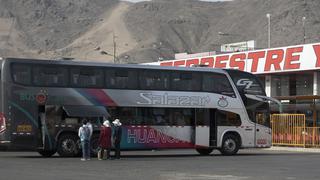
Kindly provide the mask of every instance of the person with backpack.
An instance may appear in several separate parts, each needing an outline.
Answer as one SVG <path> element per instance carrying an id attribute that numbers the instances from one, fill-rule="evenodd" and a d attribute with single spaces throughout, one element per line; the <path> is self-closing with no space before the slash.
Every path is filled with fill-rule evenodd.
<path id="1" fill-rule="evenodd" d="M 79 135 L 82 147 L 82 156 L 81 160 L 83 161 L 90 160 L 90 148 L 89 144 L 90 136 L 90 130 L 87 124 L 88 122 L 88 120 L 84 118 L 82 122 L 83 125 L 79 128 L 78 137 Z"/>
<path id="2" fill-rule="evenodd" d="M 111 132 L 112 132 L 109 120 L 105 119 L 105 120 L 102 126 L 101 126 L 99 139 L 98 144 L 99 142 L 98 160 L 100 160 L 105 159 L 105 155 L 107 160 L 108 159 L 110 159 L 111 143 Z"/>

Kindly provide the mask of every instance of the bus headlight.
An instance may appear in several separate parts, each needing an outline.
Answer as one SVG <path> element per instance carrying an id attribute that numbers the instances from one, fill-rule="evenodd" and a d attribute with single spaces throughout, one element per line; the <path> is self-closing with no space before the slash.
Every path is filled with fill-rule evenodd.
<path id="1" fill-rule="evenodd" d="M 270 134 L 271 134 L 271 129 L 269 128 L 267 129 L 265 129 L 265 133 Z"/>
<path id="2" fill-rule="evenodd" d="M 6 124 L 5 117 L 3 113 L 0 113 L 0 133 L 4 132 L 6 129 Z"/>

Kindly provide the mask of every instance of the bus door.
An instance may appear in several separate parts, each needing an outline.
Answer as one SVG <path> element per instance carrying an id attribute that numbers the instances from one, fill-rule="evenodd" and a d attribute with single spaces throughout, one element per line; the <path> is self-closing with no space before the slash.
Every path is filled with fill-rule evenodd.
<path id="1" fill-rule="evenodd" d="M 269 146 L 270 144 L 271 139 L 267 138 L 270 137 L 271 137 L 270 134 L 271 133 L 269 127 L 268 122 L 269 124 L 269 114 L 267 110 L 263 109 L 257 109 L 255 113 L 255 146 L 258 147 Z"/>
<path id="2" fill-rule="evenodd" d="M 217 143 L 217 131 L 216 116 L 216 110 L 214 109 L 210 109 L 210 144 L 209 144 L 212 148 L 212 146 L 215 147 L 216 147 Z"/>
<path id="3" fill-rule="evenodd" d="M 45 149 L 47 150 L 54 149 L 52 134 L 51 134 L 55 127 L 55 122 L 54 124 L 55 118 L 59 117 L 60 120 L 61 115 L 60 115 L 62 111 L 60 107 L 59 109 L 59 106 L 51 105 L 46 105 L 44 106 L 39 106 L 38 109 L 38 131 L 40 132 L 38 138 L 38 148 L 41 149 Z"/>
<path id="4" fill-rule="evenodd" d="M 38 148 L 44 149 L 45 143 L 45 118 L 46 120 L 45 106 L 39 106 L 38 109 L 38 130 L 40 135 L 39 139 Z"/>
<path id="5" fill-rule="evenodd" d="M 196 111 L 196 115 L 195 134 L 195 144 L 196 146 L 205 147 L 216 146 L 216 131 L 215 114 L 215 110 L 213 109 L 197 109 Z"/>

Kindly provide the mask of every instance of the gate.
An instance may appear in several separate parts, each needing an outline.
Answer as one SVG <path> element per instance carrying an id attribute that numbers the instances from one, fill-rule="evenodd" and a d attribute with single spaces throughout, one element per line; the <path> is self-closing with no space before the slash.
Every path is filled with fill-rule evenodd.
<path id="1" fill-rule="evenodd" d="M 273 114 L 272 116 L 271 114 L 272 132 L 272 144 L 275 145 L 291 146 L 300 147 L 320 147 L 320 127 L 306 127 L 306 123 L 305 114 Z"/>

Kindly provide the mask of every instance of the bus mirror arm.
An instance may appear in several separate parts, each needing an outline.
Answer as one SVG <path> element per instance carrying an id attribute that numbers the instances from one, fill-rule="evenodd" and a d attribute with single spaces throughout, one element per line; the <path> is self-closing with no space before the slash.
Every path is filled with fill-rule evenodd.
<path id="1" fill-rule="evenodd" d="M 267 102 L 272 102 L 276 103 L 279 107 L 279 111 L 281 114 L 283 110 L 282 109 L 282 105 L 280 101 L 274 98 L 260 95 L 254 95 L 257 97 L 262 99 Z"/>

